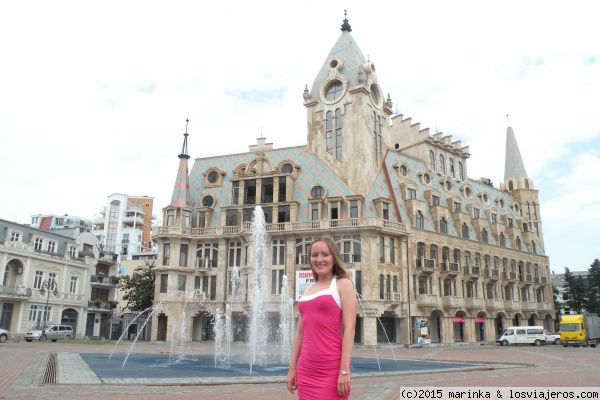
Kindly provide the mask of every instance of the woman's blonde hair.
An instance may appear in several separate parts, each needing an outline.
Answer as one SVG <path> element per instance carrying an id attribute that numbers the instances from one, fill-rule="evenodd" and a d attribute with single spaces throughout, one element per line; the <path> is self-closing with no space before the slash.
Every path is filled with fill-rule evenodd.
<path id="1" fill-rule="evenodd" d="M 350 274 L 347 268 L 343 262 L 341 255 L 337 247 L 333 241 L 329 238 L 321 237 L 317 238 L 311 243 L 309 255 L 310 260 L 310 267 L 312 271 L 315 282 L 318 281 L 318 275 L 315 271 L 312 265 L 312 257 L 311 257 L 313 245 L 317 242 L 324 242 L 328 247 L 333 257 L 333 274 L 338 278 L 346 278 L 350 279 Z"/>

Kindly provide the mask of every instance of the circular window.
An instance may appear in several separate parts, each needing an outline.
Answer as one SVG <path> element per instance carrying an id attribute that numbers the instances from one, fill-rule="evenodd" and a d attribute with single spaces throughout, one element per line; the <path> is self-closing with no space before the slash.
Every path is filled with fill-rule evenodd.
<path id="1" fill-rule="evenodd" d="M 208 179 L 207 177 L 209 183 L 216 183 L 218 179 L 219 173 L 215 171 L 211 171 L 208 175 Z"/>
<path id="2" fill-rule="evenodd" d="M 407 172 L 407 167 L 405 165 L 401 165 L 400 168 L 400 173 L 404 176 L 406 176 L 408 171 Z"/>
<path id="3" fill-rule="evenodd" d="M 293 169 L 293 166 L 289 163 L 287 163 L 283 165 L 281 169 L 282 173 L 284 173 L 288 174 L 292 173 Z"/>
<path id="4" fill-rule="evenodd" d="M 311 191 L 311 197 L 314 198 L 323 198 L 324 192 L 323 188 L 320 186 L 315 186 Z"/>
<path id="5" fill-rule="evenodd" d="M 428 174 L 424 174 L 423 177 L 424 182 L 427 184 L 429 184 L 431 180 L 430 176 Z"/>
<path id="6" fill-rule="evenodd" d="M 466 197 L 470 197 L 471 196 L 471 192 L 470 188 L 466 187 L 464 190 L 464 193 Z"/>
<path id="7" fill-rule="evenodd" d="M 504 202 L 501 198 L 499 201 L 499 206 L 501 209 L 504 208 Z"/>
<path id="8" fill-rule="evenodd" d="M 489 197 L 488 199 L 488 195 L 484 193 L 482 197 L 484 203 L 488 203 Z"/>
<path id="9" fill-rule="evenodd" d="M 337 68 L 339 64 L 338 60 L 334 59 L 330 61 L 329 66 L 332 70 L 333 69 Z"/>
<path id="10" fill-rule="evenodd" d="M 205 196 L 202 201 L 202 205 L 205 207 L 212 207 L 214 203 L 214 198 L 211 196 Z"/>
<path id="11" fill-rule="evenodd" d="M 372 84 L 370 88 L 371 92 L 371 98 L 373 102 L 375 105 L 379 105 L 380 94 L 377 85 L 373 84 Z"/>
<path id="12" fill-rule="evenodd" d="M 446 181 L 445 184 L 445 188 L 448 192 L 449 191 L 452 189 L 452 185 L 450 181 Z"/>
<path id="13" fill-rule="evenodd" d="M 338 80 L 334 80 L 328 85 L 326 90 L 325 92 L 325 96 L 326 100 L 331 101 L 337 100 L 341 97 L 343 90 L 343 86 L 342 82 Z"/>

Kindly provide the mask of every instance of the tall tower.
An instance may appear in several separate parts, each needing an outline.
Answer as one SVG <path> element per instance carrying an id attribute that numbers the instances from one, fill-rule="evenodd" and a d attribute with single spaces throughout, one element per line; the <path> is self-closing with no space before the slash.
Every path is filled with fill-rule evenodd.
<path id="1" fill-rule="evenodd" d="M 306 86 L 304 93 L 304 104 L 307 109 L 308 133 L 307 141 L 309 150 L 322 160 L 358 194 L 364 195 L 368 193 L 381 166 L 389 143 L 389 119 L 392 113 L 390 99 L 385 99 L 381 88 L 378 82 L 374 63 L 365 57 L 351 35 L 352 30 L 347 19 L 344 19 L 341 29 L 342 33 L 329 53 L 312 85 L 310 92 Z"/>
<path id="2" fill-rule="evenodd" d="M 514 197 L 519 206 L 519 211 L 522 218 L 522 226 L 521 226 L 526 244 L 530 251 L 541 253 L 537 250 L 537 246 L 544 248 L 542 226 L 538 196 L 538 191 L 534 189 L 533 181 L 527 175 L 521 155 L 513 129 L 509 126 L 507 129 L 506 138 L 505 166 L 504 179 L 500 188 L 511 193 Z"/>
<path id="3" fill-rule="evenodd" d="M 188 162 L 189 158 L 187 140 L 188 135 L 187 130 L 187 125 L 190 120 L 186 120 L 186 131 L 184 134 L 184 139 L 181 154 L 178 156 L 180 160 L 175 183 L 170 204 L 163 209 L 163 226 L 179 226 L 183 228 L 189 228 L 191 224 L 192 208 L 190 204 L 189 185 Z"/>

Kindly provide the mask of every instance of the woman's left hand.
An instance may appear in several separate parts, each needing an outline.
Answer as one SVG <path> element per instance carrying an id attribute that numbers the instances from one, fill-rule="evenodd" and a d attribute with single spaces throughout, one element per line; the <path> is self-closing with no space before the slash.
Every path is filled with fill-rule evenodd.
<path id="1" fill-rule="evenodd" d="M 345 375 L 339 374 L 338 379 L 337 385 L 338 393 L 341 396 L 346 396 L 350 394 L 351 386 L 351 378 L 349 374 Z"/>

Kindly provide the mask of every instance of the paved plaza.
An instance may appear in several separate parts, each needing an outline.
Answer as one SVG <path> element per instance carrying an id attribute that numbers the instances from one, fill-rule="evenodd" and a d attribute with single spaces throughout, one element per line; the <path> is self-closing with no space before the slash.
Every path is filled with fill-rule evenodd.
<path id="1" fill-rule="evenodd" d="M 131 342 L 119 344 L 96 342 L 18 342 L 0 344 L 0 398 L 13 399 L 89 399 L 110 397 L 111 400 L 128 399 L 257 399 L 264 400 L 295 399 L 285 388 L 286 369 L 281 367 L 255 368 L 251 376 L 243 365 L 228 370 L 214 369 L 213 349 L 210 343 L 192 343 L 189 352 L 196 360 L 187 359 L 177 365 L 169 364 L 170 345 L 163 343 L 137 343 L 124 366 L 122 364 L 131 348 Z M 600 349 L 568 348 L 553 345 L 509 347 L 486 344 L 482 345 L 448 346 L 412 348 L 381 346 L 376 349 L 360 346 L 353 351 L 353 382 L 351 399 L 386 400 L 399 398 L 399 387 L 421 387 L 600 387 Z M 379 358 L 380 372 L 375 357 L 375 349 Z"/>

